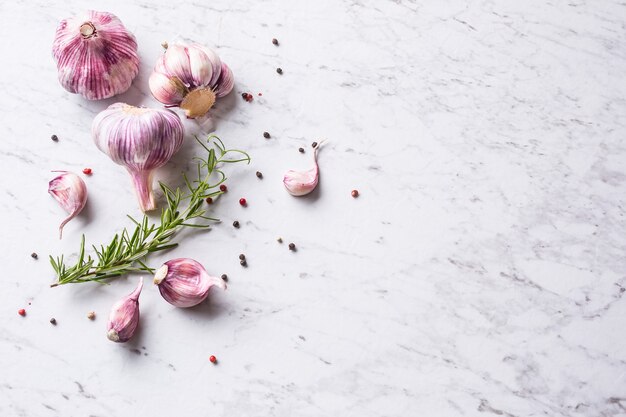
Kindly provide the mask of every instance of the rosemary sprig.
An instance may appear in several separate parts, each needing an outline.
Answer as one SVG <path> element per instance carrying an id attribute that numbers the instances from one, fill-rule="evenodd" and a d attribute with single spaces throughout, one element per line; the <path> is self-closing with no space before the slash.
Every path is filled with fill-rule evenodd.
<path id="1" fill-rule="evenodd" d="M 114 236 L 108 245 L 93 246 L 96 258 L 85 254 L 85 235 L 82 236 L 77 262 L 73 265 L 66 266 L 63 255 L 55 259 L 50 255 L 50 262 L 57 275 L 57 282 L 51 285 L 53 287 L 64 284 L 100 281 L 121 276 L 130 272 L 143 272 L 154 273 L 153 269 L 146 265 L 145 258 L 151 253 L 176 247 L 179 243 L 172 243 L 172 239 L 179 230 L 186 227 L 209 228 L 209 222 L 219 220 L 205 215 L 204 202 L 207 197 L 212 197 L 223 193 L 215 189 L 226 180 L 225 174 L 218 166 L 224 163 L 250 162 L 250 157 L 246 152 L 234 149 L 226 149 L 222 141 L 215 134 L 207 138 L 207 145 L 196 137 L 197 142 L 208 152 L 207 158 L 194 157 L 197 164 L 197 179 L 190 181 L 185 173 L 183 176 L 186 189 L 177 188 L 173 190 L 164 183 L 159 183 L 167 202 L 167 207 L 162 209 L 159 224 L 152 223 L 146 214 L 140 221 L 128 216 L 135 225 L 132 231 L 126 228 Z M 181 211 L 181 202 L 189 200 L 185 209 Z M 218 175 L 217 182 L 209 183 L 214 174 Z M 239 158 L 231 160 L 231 154 L 239 154 Z M 200 218 L 203 222 L 195 223 Z"/>

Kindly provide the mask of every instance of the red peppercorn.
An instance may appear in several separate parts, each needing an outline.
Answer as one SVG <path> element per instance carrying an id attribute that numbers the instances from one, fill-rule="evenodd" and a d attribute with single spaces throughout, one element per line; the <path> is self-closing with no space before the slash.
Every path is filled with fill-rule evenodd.
<path id="1" fill-rule="evenodd" d="M 207 197 L 206 200 L 207 204 L 211 204 L 213 203 L 213 199 L 211 197 Z"/>
<path id="2" fill-rule="evenodd" d="M 26 314 L 25 308 L 24 310 L 23 308 L 18 310 L 18 314 L 21 316 L 25 316 Z"/>
<path id="3" fill-rule="evenodd" d="M 218 363 L 217 362 L 217 360 L 215 356 L 213 355 L 211 355 L 209 359 L 211 363 L 212 362 L 214 364 Z"/>
<path id="4" fill-rule="evenodd" d="M 226 192 L 227 190 L 227 186 L 225 184 L 221 184 L 223 185 L 220 185 L 219 189 L 221 190 L 219 191 Z"/>
<path id="5" fill-rule="evenodd" d="M 351 191 L 351 196 L 354 198 L 358 197 L 359 195 L 358 189 L 357 191 L 356 189 Z"/>
<path id="6" fill-rule="evenodd" d="M 242 206 L 246 206 L 247 204 L 247 202 L 245 198 L 240 198 L 239 200 L 239 204 Z"/>
<path id="7" fill-rule="evenodd" d="M 82 172 L 86 175 L 91 175 L 92 173 L 92 169 L 90 168 L 84 168 Z"/>

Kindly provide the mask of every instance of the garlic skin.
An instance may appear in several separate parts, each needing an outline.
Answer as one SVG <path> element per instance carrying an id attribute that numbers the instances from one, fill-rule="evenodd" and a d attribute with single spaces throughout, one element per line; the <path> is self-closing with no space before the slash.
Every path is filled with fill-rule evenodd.
<path id="1" fill-rule="evenodd" d="M 319 168 L 317 162 L 317 152 L 323 143 L 321 141 L 314 149 L 313 157 L 314 159 L 314 165 L 311 169 L 304 171 L 300 171 L 290 170 L 284 174 L 283 183 L 287 191 L 293 196 L 303 196 L 309 194 L 317 187 L 319 180 Z"/>
<path id="2" fill-rule="evenodd" d="M 163 298 L 171 304 L 177 307 L 185 308 L 194 306 L 200 303 L 206 299 L 211 287 L 216 286 L 224 290 L 226 289 L 226 284 L 221 278 L 210 276 L 201 264 L 194 260 L 189 258 L 177 258 L 166 262 L 157 270 L 154 278 L 154 282 L 158 287 Z"/>
<path id="3" fill-rule="evenodd" d="M 114 342 L 124 343 L 131 339 L 135 332 L 138 326 L 140 316 L 138 299 L 143 287 L 143 277 L 141 277 L 136 289 L 130 294 L 117 302 L 112 306 L 107 327 L 107 338 Z"/>
<path id="4" fill-rule="evenodd" d="M 115 103 L 97 115 L 92 124 L 92 135 L 96 146 L 118 164 L 124 166 L 131 175 L 141 209 L 145 212 L 156 208 L 152 187 L 152 179 L 153 171 L 167 163 L 170 159 L 179 149 L 183 142 L 184 127 L 178 115 L 168 109 L 155 109 L 134 107 L 123 103 Z"/>
<path id="5" fill-rule="evenodd" d="M 48 192 L 61 206 L 65 211 L 69 213 L 68 217 L 63 220 L 59 227 L 59 238 L 62 238 L 63 227 L 72 219 L 82 211 L 87 201 L 87 188 L 85 182 L 77 175 L 71 172 L 65 171 L 52 171 L 62 173 L 50 181 L 49 180 Z"/>
<path id="6" fill-rule="evenodd" d="M 59 82 L 69 92 L 79 94 L 90 100 L 98 100 L 110 97 L 125 92 L 129 88 L 139 69 L 139 59 L 137 53 L 137 44 L 135 38 L 115 15 L 107 12 L 88 11 L 82 15 L 62 20 L 57 28 L 53 44 L 52 53 L 57 65 Z"/>
<path id="7" fill-rule="evenodd" d="M 214 104 L 216 99 L 228 95 L 234 86 L 234 78 L 231 70 L 212 49 L 193 43 L 178 42 L 173 44 L 164 43 L 165 53 L 159 58 L 149 79 L 149 87 L 154 97 L 162 103 L 168 106 L 177 106 L 184 110 L 188 118 L 197 118 L 205 115 Z"/>

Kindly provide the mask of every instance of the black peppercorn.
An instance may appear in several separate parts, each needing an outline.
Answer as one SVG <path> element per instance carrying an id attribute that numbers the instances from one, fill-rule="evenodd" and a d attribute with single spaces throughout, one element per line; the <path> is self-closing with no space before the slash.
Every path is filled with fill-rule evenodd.
<path id="1" fill-rule="evenodd" d="M 275 38 L 272 39 L 272 44 L 276 45 L 277 47 L 279 44 L 279 43 L 277 39 Z"/>
<path id="2" fill-rule="evenodd" d="M 239 228 L 240 226 L 240 225 L 239 221 L 235 221 L 234 220 L 233 225 L 235 228 Z"/>
<path id="3" fill-rule="evenodd" d="M 312 145 L 313 148 L 315 148 L 319 145 L 318 144 L 317 142 L 313 142 Z"/>
<path id="4" fill-rule="evenodd" d="M 288 248 L 289 246 L 289 250 L 294 251 L 295 251 L 296 247 L 294 243 L 289 243 Z"/>
<path id="5" fill-rule="evenodd" d="M 54 133 L 51 137 L 51 140 L 57 142 L 59 140 L 57 135 L 55 134 Z"/>
<path id="6" fill-rule="evenodd" d="M 221 276 L 222 280 L 227 281 L 228 281 L 228 276 L 226 274 L 222 274 Z"/>
<path id="7" fill-rule="evenodd" d="M 301 153 L 304 153 L 305 152 L 304 148 L 301 147 L 297 150 Z"/>
<path id="8" fill-rule="evenodd" d="M 263 174 L 259 171 L 257 171 L 256 174 L 257 178 L 262 178 L 263 176 Z"/>
<path id="9" fill-rule="evenodd" d="M 239 257 L 240 260 L 245 260 L 246 258 L 244 254 L 240 254 Z"/>
<path id="10" fill-rule="evenodd" d="M 271 136 L 269 132 L 264 132 L 263 134 L 264 138 L 269 139 Z"/>
<path id="11" fill-rule="evenodd" d="M 240 265 L 245 267 L 246 265 L 247 267 L 247 263 L 245 259 L 240 261 Z"/>
<path id="12" fill-rule="evenodd" d="M 34 259 L 38 259 L 38 254 L 34 252 L 31 254 L 32 259 L 33 258 Z"/>
<path id="13" fill-rule="evenodd" d="M 281 69 L 280 67 L 276 69 L 276 71 L 277 73 L 282 75 L 283 73 L 282 67 Z"/>
<path id="14" fill-rule="evenodd" d="M 52 318 L 51 317 L 50 322 L 52 325 L 56 325 L 57 323 L 55 318 Z"/>

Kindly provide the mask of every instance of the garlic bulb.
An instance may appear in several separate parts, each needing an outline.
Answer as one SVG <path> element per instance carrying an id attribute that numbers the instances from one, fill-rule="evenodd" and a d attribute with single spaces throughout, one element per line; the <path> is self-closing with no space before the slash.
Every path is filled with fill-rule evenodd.
<path id="1" fill-rule="evenodd" d="M 105 12 L 89 11 L 83 15 L 63 20 L 58 26 L 53 44 L 53 55 L 57 65 L 59 81 L 66 90 L 72 93 L 77 93 L 90 100 L 97 100 L 107 98 L 126 91 L 138 73 L 139 65 L 139 59 L 137 53 L 137 44 L 135 38 L 115 15 Z"/>
<path id="2" fill-rule="evenodd" d="M 134 107 L 123 103 L 117 103 L 110 106 L 96 116 L 92 125 L 92 135 L 96 145 L 102 152 L 106 154 L 116 163 L 125 167 L 131 175 L 141 209 L 145 212 L 156 208 L 152 188 L 152 175 L 154 170 L 164 165 L 178 150 L 182 146 L 184 128 L 180 118 L 172 111 L 165 109 L 155 109 Z"/>
<path id="3" fill-rule="evenodd" d="M 77 175 L 73 173 L 65 171 L 55 171 L 62 173 L 49 182 L 48 192 L 69 214 L 67 218 L 63 220 L 59 227 L 59 238 L 62 238 L 63 227 L 72 219 L 81 212 L 85 205 L 87 200 L 87 188 L 85 182 Z"/>
<path id="4" fill-rule="evenodd" d="M 138 299 L 143 287 L 143 276 L 139 282 L 135 290 L 130 294 L 117 302 L 112 306 L 107 327 L 107 336 L 109 340 L 116 342 L 126 342 L 132 338 L 138 326 L 140 313 Z"/>
<path id="5" fill-rule="evenodd" d="M 164 299 L 176 307 L 191 307 L 197 305 L 207 298 L 209 291 L 212 286 L 217 286 L 224 290 L 226 289 L 226 284 L 221 278 L 210 276 L 201 264 L 192 259 L 186 258 L 178 258 L 169 261 L 162 265 L 156 272 L 154 279 L 154 283 L 159 286 L 159 290 Z"/>
<path id="6" fill-rule="evenodd" d="M 234 83 L 233 73 L 227 65 L 223 63 L 214 51 L 206 47 L 196 44 L 178 43 L 169 45 L 165 43 L 166 48 L 165 53 L 159 58 L 149 79 L 150 90 L 157 100 L 169 106 L 178 106 L 186 112 L 187 117 L 194 118 L 205 115 L 214 104 L 216 99 L 225 96 L 232 90 Z"/>
<path id="7" fill-rule="evenodd" d="M 313 157 L 314 159 L 314 165 L 311 169 L 304 171 L 289 170 L 284 176 L 283 183 L 287 191 L 294 196 L 302 196 L 310 193 L 315 189 L 318 184 L 319 178 L 319 170 L 317 162 L 317 152 L 323 142 L 320 142 L 314 149 Z"/>

